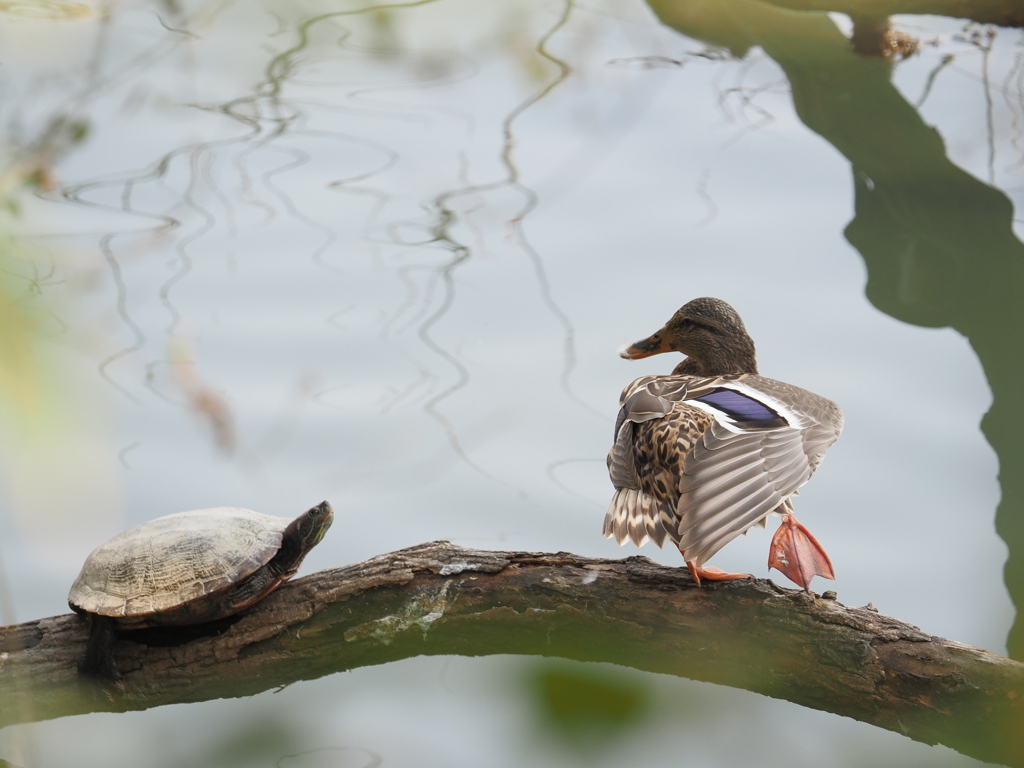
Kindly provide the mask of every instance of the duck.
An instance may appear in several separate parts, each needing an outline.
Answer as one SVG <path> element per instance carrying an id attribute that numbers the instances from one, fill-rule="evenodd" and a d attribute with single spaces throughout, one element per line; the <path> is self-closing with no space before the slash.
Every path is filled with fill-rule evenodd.
<path id="1" fill-rule="evenodd" d="M 795 517 L 791 499 L 817 470 L 827 449 L 840 437 L 844 419 L 838 404 L 797 386 L 758 375 L 754 343 L 735 308 L 719 298 L 701 297 L 684 304 L 659 331 L 622 349 L 620 356 L 633 361 L 661 353 L 680 352 L 686 356 L 669 374 L 638 377 L 623 390 L 607 465 L 615 490 L 604 520 L 603 534 L 622 545 L 631 540 L 638 547 L 651 540 L 660 548 L 669 540 L 679 549 L 695 583 L 753 577 L 749 573 L 727 573 L 705 563 L 725 545 L 754 526 L 764 528 L 770 514 L 783 519 L 770 544 L 768 564 L 808 592 L 813 576 L 835 579 L 832 562 L 820 543 Z"/>

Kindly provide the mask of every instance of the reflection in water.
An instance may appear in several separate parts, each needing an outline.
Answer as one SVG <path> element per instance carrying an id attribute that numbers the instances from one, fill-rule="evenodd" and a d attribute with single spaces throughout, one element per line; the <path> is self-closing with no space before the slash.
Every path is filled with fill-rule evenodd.
<path id="1" fill-rule="evenodd" d="M 382 757 L 378 754 L 365 749 L 346 747 L 326 747 L 283 756 L 274 764 L 279 768 L 313 768 L 320 765 L 337 768 L 376 768 L 384 763 Z"/>
<path id="2" fill-rule="evenodd" d="M 392 13 L 434 3 L 436 0 L 328 12 L 300 20 L 293 45 L 272 57 L 250 95 L 203 107 L 231 117 L 244 129 L 230 138 L 189 144 L 166 153 L 149 171 L 123 179 L 93 181 L 71 187 L 64 195 L 79 204 L 110 208 L 155 220 L 151 234 L 162 239 L 176 229 L 170 272 L 156 291 L 169 319 L 164 333 L 177 334 L 183 318 L 174 297 L 194 270 L 193 249 L 224 225 L 229 243 L 239 231 L 231 196 L 225 191 L 224 156 L 229 156 L 247 205 L 263 211 L 263 225 L 283 214 L 315 234 L 315 244 L 307 247 L 308 259 L 325 269 L 343 274 L 345 270 L 325 257 L 339 239 L 335 228 L 306 213 L 287 188 L 277 182 L 307 168 L 312 160 L 311 152 L 281 144 L 286 140 L 318 138 L 353 145 L 383 156 L 369 168 L 329 180 L 329 189 L 371 198 L 374 203 L 364 222 L 371 228 L 389 201 L 389 194 L 365 185 L 398 164 L 398 151 L 363 136 L 309 127 L 312 103 L 306 95 L 291 95 L 304 87 L 314 92 L 329 83 L 301 74 L 311 67 L 306 58 L 322 65 L 334 58 L 369 53 L 353 41 L 355 30 L 349 23 L 368 24 L 377 49 L 368 52 L 410 66 L 415 73 L 403 90 L 446 87 L 474 74 L 475 64 L 457 57 L 439 58 L 404 49 L 397 43 Z M 514 159 L 514 122 L 568 77 L 569 66 L 546 50 L 547 41 L 566 24 L 572 6 L 566 2 L 552 25 L 527 47 L 521 39 L 508 40 L 511 49 L 541 82 L 537 90 L 507 114 L 502 125 L 503 144 L 499 153 L 503 172 L 497 180 L 446 189 L 421 205 L 429 220 L 388 223 L 382 245 L 397 245 L 446 254 L 440 261 L 434 258 L 399 268 L 409 292 L 382 327 L 386 337 L 402 316 L 411 313 L 419 341 L 452 373 L 453 381 L 439 388 L 439 373 L 420 370 L 431 386 L 420 397 L 422 409 L 442 427 L 456 456 L 481 475 L 503 486 L 512 487 L 469 457 L 443 404 L 468 386 L 471 374 L 455 352 L 437 339 L 437 329 L 456 303 L 457 272 L 471 258 L 471 250 L 455 229 L 472 225 L 467 210 L 457 210 L 458 201 L 513 192 L 524 201 L 510 220 L 516 239 L 535 271 L 538 296 L 564 332 L 563 390 L 581 406 L 604 418 L 572 393 L 569 382 L 575 359 L 572 324 L 554 300 L 541 258 L 527 238 L 522 225 L 537 202 L 535 193 L 520 182 Z M 121 239 L 135 238 L 139 233 L 135 227 L 103 236 L 100 245 L 117 291 L 117 308 L 132 341 L 100 362 L 100 374 L 134 401 L 140 396 L 112 370 L 142 352 L 150 341 L 127 307 L 132 301 L 116 246 Z M 429 111 L 398 110 L 380 99 L 397 86 L 358 86 L 347 95 L 356 108 L 345 106 L 344 111 L 429 125 Z M 221 401 L 198 395 L 182 383 L 194 410 L 207 414 L 220 444 L 228 448 L 235 442 Z M 148 188 L 172 186 L 182 191 L 160 210 L 147 203 Z M 533 53 L 556 68 L 553 78 L 535 67 Z M 114 206 L 97 201 L 95 194 L 119 190 Z M 182 367 L 173 359 L 150 361 L 145 368 L 166 364 L 179 373 Z M 410 226 L 423 234 L 411 240 L 402 230 Z M 257 186 L 269 192 L 270 200 L 255 195 Z M 284 163 L 269 159 L 283 153 Z M 211 205 L 223 208 L 222 218 Z M 272 166 L 259 172 L 268 159 Z"/>
<path id="3" fill-rule="evenodd" d="M 733 275 L 752 273 L 759 302 L 767 269 L 729 253 L 727 228 L 759 228 L 761 203 L 747 208 L 729 178 L 774 171 L 744 164 L 745 140 L 780 123 L 760 99 L 789 92 L 784 77 L 750 88 L 743 78 L 765 55 L 751 54 L 738 64 L 721 48 L 686 42 L 654 26 L 645 8 L 510 4 L 418 2 L 359 8 L 219 3 L 193 7 L 169 0 L 86 22 L 90 34 L 42 47 L 65 67 L 24 86 L 24 123 L 30 136 L 63 124 L 66 152 L 41 153 L 5 181 L 39 184 L 40 197 L 25 200 L 24 228 L 47 236 L 39 258 L 19 260 L 13 297 L 53 297 L 32 305 L 39 327 L 83 356 L 116 404 L 96 420 L 121 424 L 116 441 L 90 438 L 87 449 L 111 465 L 82 475 L 121 470 L 133 524 L 175 510 L 228 502 L 271 508 L 322 486 L 323 496 L 343 495 L 348 538 L 317 565 L 333 565 L 436 537 L 580 550 L 600 546 L 599 525 L 608 490 L 603 463 L 617 392 L 635 372 L 616 366 L 617 337 L 667 285 L 674 301 L 718 291 L 696 289 L 718 263 L 729 291 L 748 291 Z M 803 118 L 845 151 L 858 168 L 858 216 L 849 238 L 904 266 L 896 276 L 871 263 L 871 299 L 896 315 L 928 306 L 930 255 L 910 246 L 921 235 L 899 221 L 930 216 L 905 199 L 917 184 L 889 178 L 906 158 L 875 168 L 857 130 L 882 130 L 868 115 L 844 115 L 850 126 L 818 126 L 826 113 Z M 814 94 L 803 81 L 834 65 L 891 92 L 886 66 L 844 59 L 846 42 L 821 18 L 785 13 L 785 25 L 812 18 L 823 42 L 787 52 L 781 28 L 759 29 L 758 3 L 742 25 L 785 68 L 802 110 L 814 110 L 835 94 Z M 104 527 L 123 528 L 121 500 L 61 474 L 74 498 L 37 504 L 93 526 L 81 547 Z M 31 615 L 59 612 L 66 588 L 59 564 L 4 549 L 16 558 L 16 598 L 52 606 Z M 421 709 L 428 694 L 410 693 L 407 712 L 371 686 L 344 714 L 345 722 L 396 722 L 424 733 L 439 728 Z M 644 162 L 671 167 L 670 180 L 648 188 L 649 168 L 634 167 L 603 177 L 601 166 L 636 128 L 639 142 L 659 145 Z M 118 728 L 87 720 L 52 724 L 55 731 L 110 744 Z M 678 724 L 666 723 L 659 735 L 624 725 L 620 744 L 663 741 L 674 754 Z M 331 709 L 346 694 L 347 678 L 327 682 L 312 709 Z M 668 114 L 659 96 L 669 72 L 686 98 Z M 42 485 L 72 464 L 41 450 Z M 247 730 L 218 753 L 221 763 L 261 734 Z M 49 517 L 26 515 L 47 545 L 57 535 Z M 942 152 L 933 140 L 911 154 L 929 169 Z M 696 88 L 718 95 L 718 114 L 701 115 Z M 740 712 L 732 702 L 714 718 L 726 745 L 736 741 L 722 724 Z M 482 716 L 471 699 L 457 711 L 471 730 Z M 878 235 L 868 207 L 897 219 Z M 299 753 L 306 740 L 277 741 L 274 754 Z M 353 749 L 340 758 L 359 765 L 379 758 Z M 684 225 L 708 234 L 706 240 L 677 238 Z M 752 707 L 768 722 L 776 712 L 760 701 Z M 551 695 L 587 688 L 575 678 Z M 211 728 L 230 716 L 211 705 Z M 706 118 L 711 143 L 691 129 Z M 722 116 L 739 130 L 722 137 Z M 701 148 L 736 150 L 731 158 Z M 689 21 L 676 27 L 703 36 Z"/>
<path id="4" fill-rule="evenodd" d="M 193 353 L 183 340 L 177 339 L 170 350 L 172 376 L 176 385 L 186 397 L 187 407 L 194 413 L 210 425 L 216 446 L 227 454 L 233 454 L 237 439 L 233 415 L 224 396 L 204 382 L 198 371 L 198 364 Z M 148 366 L 147 383 L 152 387 L 152 367 Z M 166 396 L 154 389 L 160 397 Z"/>
<path id="5" fill-rule="evenodd" d="M 797 112 L 806 125 L 832 143 L 851 161 L 855 191 L 855 217 L 846 230 L 847 239 L 860 251 L 868 268 L 867 295 L 874 305 L 896 318 L 927 327 L 951 326 L 968 338 L 983 366 L 995 400 L 983 423 L 984 433 L 999 456 L 1002 497 L 997 516 L 997 530 L 1011 550 L 1004 576 L 1019 615 L 1008 642 L 1011 657 L 1024 659 L 1024 390 L 1019 386 L 1024 377 L 1024 247 L 1014 234 L 1012 205 L 1003 193 L 962 171 L 947 158 L 942 139 L 892 85 L 888 61 L 853 54 L 848 41 L 824 14 L 791 14 L 752 0 L 734 0 L 714 6 L 685 0 L 650 1 L 660 18 L 685 33 L 725 46 L 738 55 L 757 44 L 782 67 L 789 79 Z M 957 470 L 957 435 L 949 435 L 951 466 L 937 468 L 937 479 Z M 987 525 L 987 510 L 974 510 L 976 524 Z M 696 26 L 687 15 L 695 6 L 704 9 Z M 927 510 L 903 510 L 903 514 L 927 517 Z M 969 563 L 950 564 L 969 575 Z"/>
<path id="6" fill-rule="evenodd" d="M 652 704 L 650 687 L 646 680 L 632 675 L 610 673 L 607 669 L 590 665 L 573 664 L 568 662 L 538 662 L 526 682 L 531 695 L 536 698 L 537 711 L 550 733 L 571 744 L 584 755 L 605 748 L 607 744 L 638 724 L 648 714 Z"/>

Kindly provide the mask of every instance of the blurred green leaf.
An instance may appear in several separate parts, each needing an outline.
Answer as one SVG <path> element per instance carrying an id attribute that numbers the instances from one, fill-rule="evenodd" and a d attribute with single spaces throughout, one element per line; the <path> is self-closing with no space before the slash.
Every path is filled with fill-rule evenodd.
<path id="1" fill-rule="evenodd" d="M 42 401 L 42 383 L 32 341 L 32 322 L 13 299 L 4 283 L 0 281 L 0 397 L 4 410 L 9 410 L 17 422 L 38 415 Z"/>
<path id="2" fill-rule="evenodd" d="M 546 662 L 538 666 L 530 681 L 530 690 L 536 700 L 538 712 L 542 714 L 546 726 L 558 736 L 568 741 L 580 743 L 603 744 L 638 724 L 650 709 L 651 695 L 649 688 L 639 676 L 613 671 L 592 665 Z"/>

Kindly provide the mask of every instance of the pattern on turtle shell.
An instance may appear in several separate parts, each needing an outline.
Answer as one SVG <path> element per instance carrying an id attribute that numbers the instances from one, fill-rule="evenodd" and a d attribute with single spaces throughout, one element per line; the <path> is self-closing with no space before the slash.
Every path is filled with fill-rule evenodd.
<path id="1" fill-rule="evenodd" d="M 116 536 L 92 552 L 71 589 L 68 602 L 82 610 L 112 617 L 135 616 L 169 610 L 227 587 L 250 575 L 268 562 L 280 548 L 283 533 L 292 520 L 242 509 L 225 507 L 181 512 L 153 520 Z"/>

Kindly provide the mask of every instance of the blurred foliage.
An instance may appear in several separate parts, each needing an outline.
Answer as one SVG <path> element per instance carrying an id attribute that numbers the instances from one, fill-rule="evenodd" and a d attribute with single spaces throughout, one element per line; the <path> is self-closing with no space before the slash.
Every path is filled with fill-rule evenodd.
<path id="1" fill-rule="evenodd" d="M 862 256 L 869 275 L 865 295 L 880 311 L 905 322 L 926 327 L 953 327 L 967 338 L 981 362 L 993 394 L 993 406 L 983 419 L 982 430 L 999 457 L 1002 496 L 995 526 L 1010 550 L 1004 580 L 1019 614 L 1008 640 L 1010 658 L 1024 659 L 1024 399 L 1020 385 L 1024 372 L 1024 246 L 1013 232 L 1014 206 L 1002 191 L 970 175 L 949 159 L 943 139 L 893 85 L 889 59 L 858 54 L 825 13 L 795 13 L 758 0 L 647 0 L 659 18 L 682 33 L 724 47 L 739 57 L 757 45 L 780 66 L 789 81 L 797 114 L 807 127 L 828 141 L 851 162 L 855 215 L 843 234 Z M 989 525 L 989 510 L 981 508 L 974 517 Z M 986 30 L 973 43 L 983 48 L 991 38 Z"/>
<path id="2" fill-rule="evenodd" d="M 651 691 L 645 681 L 639 676 L 595 666 L 562 662 L 542 662 L 528 679 L 528 692 L 535 701 L 546 727 L 559 738 L 578 746 L 590 746 L 596 748 L 619 737 L 623 732 L 639 724 L 651 708 Z"/>
<path id="3" fill-rule="evenodd" d="M 301 738 L 279 718 L 266 717 L 258 721 L 242 723 L 237 729 L 225 733 L 219 744 L 205 753 L 199 765 L 217 766 L 223 768 L 241 767 L 259 764 L 270 764 L 266 756 L 280 754 L 301 748 Z"/>
<path id="4" fill-rule="evenodd" d="M 177 386 L 186 397 L 189 409 L 210 426 L 216 446 L 224 453 L 230 455 L 235 451 L 237 443 L 237 435 L 234 416 L 229 404 L 224 395 L 207 384 L 201 376 L 197 359 L 191 343 L 182 337 L 177 337 L 172 340 L 169 351 L 169 358 L 173 377 Z"/>
<path id="5" fill-rule="evenodd" d="M 0 149 L 2 168 L 0 175 L 0 205 L 11 218 L 0 224 L 0 421 L 21 431 L 39 427 L 47 414 L 46 403 L 49 383 L 43 375 L 39 335 L 33 317 L 40 307 L 44 281 L 30 251 L 11 233 L 14 221 L 20 213 L 19 196 L 29 191 L 51 192 L 59 187 L 54 168 L 58 160 L 88 137 L 88 123 L 60 113 L 48 121 L 37 136 L 22 139 L 11 135 Z"/>
<path id="6" fill-rule="evenodd" d="M 59 188 L 54 168 L 59 159 L 85 140 L 90 133 L 87 121 L 62 114 L 57 114 L 47 122 L 38 135 L 27 138 L 10 137 L 5 151 L 0 151 L 0 157 L 4 157 L 3 170 L 0 174 L 0 202 L 12 214 L 17 215 L 20 211 L 18 195 L 28 188 L 50 193 Z"/>
<path id="7" fill-rule="evenodd" d="M 53 267 L 46 269 L 37 262 L 35 253 L 13 233 L 21 210 L 20 197 L 31 192 L 51 192 L 59 188 L 54 167 L 58 159 L 84 140 L 88 134 L 86 123 L 59 115 L 47 123 L 38 136 L 28 140 L 9 137 L 0 150 L 2 169 L 0 173 L 0 208 L 7 214 L 0 222 L 0 421 L 6 432 L 24 436 L 30 433 L 49 434 L 60 419 L 59 410 L 53 407 L 60 399 L 57 395 L 58 378 L 44 372 L 51 368 L 38 319 L 47 316 L 56 320 L 45 304 L 44 288 L 53 275 Z"/>
<path id="8" fill-rule="evenodd" d="M 62 0 L 32 0 L 28 3 L 21 0 L 15 0 L 10 2 L 0 2 L 0 13 L 31 18 L 54 19 L 70 19 L 90 17 L 95 13 L 89 4 Z"/>
<path id="9" fill-rule="evenodd" d="M 37 358 L 33 348 L 32 321 L 13 297 L 13 292 L 9 286 L 10 279 L 7 274 L 0 273 L 0 412 L 4 417 L 3 421 L 19 423 L 38 415 L 42 404 L 42 386 Z M 7 261 L 10 253 L 17 246 L 9 240 L 0 245 L 0 262 Z"/>

